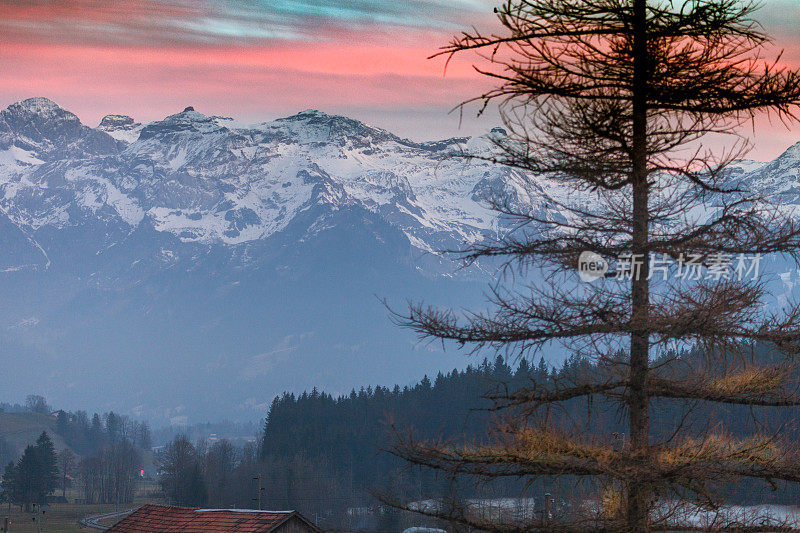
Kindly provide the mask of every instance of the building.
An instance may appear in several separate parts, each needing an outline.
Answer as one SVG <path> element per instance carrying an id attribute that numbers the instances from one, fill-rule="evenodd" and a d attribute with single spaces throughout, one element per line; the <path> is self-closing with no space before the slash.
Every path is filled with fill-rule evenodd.
<path id="1" fill-rule="evenodd" d="M 295 511 L 266 511 L 231 509 L 201 509 L 182 507 L 146 504 L 135 511 L 109 529 L 110 533 L 170 533 L 174 532 L 191 533 L 320 533 L 323 531 Z"/>

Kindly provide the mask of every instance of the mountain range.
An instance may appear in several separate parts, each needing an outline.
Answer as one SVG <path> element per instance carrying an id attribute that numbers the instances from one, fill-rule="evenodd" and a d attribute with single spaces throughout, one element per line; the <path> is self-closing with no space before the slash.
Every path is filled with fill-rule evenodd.
<path id="1" fill-rule="evenodd" d="M 483 136 L 417 143 L 346 117 L 311 110 L 265 123 L 246 125 L 227 117 L 207 116 L 191 108 L 146 125 L 124 115 L 108 115 L 93 129 L 47 98 L 33 98 L 12 104 L 0 113 L 0 307 L 0 342 L 7 379 L 4 391 L 11 401 L 29 393 L 44 394 L 56 404 L 116 411 L 174 423 L 227 417 L 245 419 L 263 416 L 276 393 L 316 386 L 338 393 L 363 384 L 405 383 L 467 362 L 462 354 L 417 340 L 414 335 L 393 325 L 381 300 L 402 306 L 406 298 L 470 307 L 480 304 L 486 283 L 497 275 L 488 265 L 461 268 L 443 253 L 509 230 L 509 223 L 487 208 L 485 198 L 499 193 L 545 217 L 561 217 L 552 200 L 566 194 L 558 185 L 543 178 L 523 183 L 520 171 L 479 160 L 455 157 L 461 150 L 485 155 L 506 132 L 498 127 Z M 743 162 L 739 171 L 757 185 L 778 190 L 788 202 L 800 203 L 800 142 L 771 163 Z"/>

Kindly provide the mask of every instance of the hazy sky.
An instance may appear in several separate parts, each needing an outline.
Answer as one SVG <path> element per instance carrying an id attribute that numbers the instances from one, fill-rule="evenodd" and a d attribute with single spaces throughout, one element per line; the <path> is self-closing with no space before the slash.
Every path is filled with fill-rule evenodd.
<path id="1" fill-rule="evenodd" d="M 129 114 L 140 121 L 157 120 L 191 105 L 203 113 L 231 116 L 249 122 L 285 116 L 309 108 L 349 115 L 414 139 L 432 139 L 461 134 L 483 133 L 496 124 L 496 115 L 475 121 L 469 114 L 460 129 L 458 116 L 446 114 L 459 101 L 479 93 L 487 84 L 472 71 L 468 58 L 455 62 L 443 76 L 443 61 L 425 59 L 455 33 L 472 25 L 492 29 L 491 0 L 41 0 L 0 1 L 0 107 L 30 96 L 47 96 L 77 114 L 86 123 L 93 126 L 107 113 Z M 800 67 L 800 0 L 766 0 L 759 16 L 779 46 L 785 49 L 783 61 Z M 756 130 L 757 157 L 769 159 L 800 138 L 800 125 L 787 133 L 780 124 L 765 124 Z"/>

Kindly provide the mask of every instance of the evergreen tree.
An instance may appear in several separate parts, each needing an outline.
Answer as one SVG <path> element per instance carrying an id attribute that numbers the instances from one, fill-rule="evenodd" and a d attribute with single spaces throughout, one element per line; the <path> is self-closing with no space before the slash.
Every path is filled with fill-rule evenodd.
<path id="1" fill-rule="evenodd" d="M 71 433 L 70 418 L 68 414 L 63 410 L 58 410 L 56 420 L 56 425 L 55 432 L 63 438 L 68 439 L 71 437 Z"/>
<path id="2" fill-rule="evenodd" d="M 26 510 L 30 509 L 30 505 L 34 503 L 42 504 L 46 502 L 47 496 L 53 493 L 57 486 L 59 477 L 57 463 L 57 459 L 52 442 L 46 432 L 43 432 L 37 440 L 35 445 L 28 445 L 13 471 L 13 485 L 16 502 L 24 506 Z"/>
<path id="3" fill-rule="evenodd" d="M 105 427 L 106 425 L 106 435 L 109 442 L 114 443 L 120 438 L 122 430 L 122 422 L 121 418 L 112 411 L 112 412 L 107 413 Z"/>
<path id="4" fill-rule="evenodd" d="M 44 502 L 47 495 L 51 494 L 59 484 L 59 478 L 58 457 L 51 439 L 46 432 L 42 432 L 36 442 L 35 447 L 39 463 L 38 481 L 40 494 L 39 501 Z"/>
<path id="5" fill-rule="evenodd" d="M 523 188 L 526 175 L 540 175 L 570 192 L 561 199 L 547 198 L 565 215 L 557 217 L 503 195 L 487 199 L 494 208 L 519 224 L 495 242 L 479 242 L 464 253 L 467 260 L 501 258 L 519 267 L 523 281 L 528 268 L 541 268 L 546 281 L 494 289 L 492 311 L 468 315 L 415 304 L 399 320 L 423 335 L 524 357 L 557 341 L 601 363 L 602 373 L 591 374 L 582 358 L 569 360 L 567 380 L 498 397 L 498 409 L 513 407 L 525 413 L 499 424 L 490 445 L 452 448 L 401 437 L 394 452 L 414 463 L 453 475 L 473 475 L 485 481 L 506 477 L 532 480 L 550 476 L 575 476 L 594 489 L 592 508 L 576 506 L 555 525 L 548 518 L 519 525 L 471 516 L 469 509 L 455 507 L 442 512 L 445 517 L 482 530 L 597 529 L 634 532 L 688 528 L 686 510 L 717 507 L 725 501 L 718 485 L 739 479 L 800 481 L 800 459 L 790 443 L 757 424 L 750 434 L 739 439 L 703 425 L 677 424 L 672 438 L 658 439 L 651 418 L 668 400 L 682 402 L 688 416 L 696 403 L 781 407 L 800 404 L 797 376 L 789 357 L 800 349 L 800 306 L 791 306 L 771 316 L 764 313 L 766 287 L 758 278 L 678 277 L 691 260 L 704 268 L 738 257 L 785 253 L 798 257 L 800 227 L 767 201 L 762 191 L 752 191 L 734 178 L 731 164 L 746 151 L 736 130 L 764 111 L 790 121 L 800 101 L 800 73 L 761 60 L 767 38 L 752 17 L 757 4 L 738 0 L 508 0 L 496 9 L 502 33 L 465 32 L 442 51 L 444 55 L 476 50 L 487 62 L 481 71 L 499 84 L 477 99 L 485 105 L 499 101 L 508 136 L 495 138 L 494 155 L 480 157 L 516 168 Z M 621 435 L 593 424 L 559 428 L 550 414 L 565 402 L 576 398 L 609 400 L 627 418 Z M 588 260 L 611 265 L 608 276 L 580 286 L 574 269 Z M 753 365 L 748 354 L 751 342 L 770 342 L 783 357 L 768 365 Z M 704 362 L 690 371 L 669 348 L 696 342 L 702 347 Z M 702 143 L 705 136 L 733 138 L 730 148 L 717 158 Z M 721 514 L 716 528 L 772 529 L 757 519 L 726 525 Z M 667 268 L 662 280 L 650 267 Z"/>
<path id="6" fill-rule="evenodd" d="M 17 482 L 16 469 L 14 462 L 9 462 L 6 466 L 3 474 L 2 481 L 3 499 L 8 502 L 17 503 L 21 503 L 21 496 L 19 491 L 20 487 Z"/>
<path id="7" fill-rule="evenodd" d="M 90 426 L 88 430 L 88 443 L 89 449 L 93 452 L 97 451 L 103 446 L 104 442 L 105 431 L 100 417 L 96 412 L 92 418 Z"/>

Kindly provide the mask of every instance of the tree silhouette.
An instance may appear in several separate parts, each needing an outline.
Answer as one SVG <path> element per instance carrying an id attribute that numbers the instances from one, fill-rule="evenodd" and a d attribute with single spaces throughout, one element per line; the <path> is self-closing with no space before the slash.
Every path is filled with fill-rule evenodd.
<path id="1" fill-rule="evenodd" d="M 57 455 L 52 441 L 46 432 L 42 432 L 35 444 L 36 453 L 39 464 L 38 470 L 39 484 L 39 502 L 44 503 L 46 496 L 54 491 L 58 484 L 59 476 L 59 471 L 57 461 Z"/>
<path id="2" fill-rule="evenodd" d="M 27 511 L 33 503 L 45 503 L 48 495 L 52 494 L 57 485 L 59 477 L 56 454 L 52 442 L 45 431 L 39 437 L 34 445 L 27 446 L 17 463 L 7 465 L 3 478 L 4 489 L 10 501 L 24 506 Z"/>
<path id="3" fill-rule="evenodd" d="M 43 396 L 37 395 L 28 395 L 26 399 L 26 405 L 27 409 L 33 412 L 41 414 L 49 414 L 50 410 L 50 406 L 47 404 L 46 400 Z"/>
<path id="4" fill-rule="evenodd" d="M 185 435 L 177 435 L 175 439 L 167 444 L 165 448 L 163 462 L 163 472 L 160 483 L 168 499 L 175 504 L 187 506 L 202 506 L 206 504 L 208 496 L 203 478 L 203 474 L 197 450 L 191 443 Z"/>
<path id="5" fill-rule="evenodd" d="M 490 205 L 518 226 L 495 242 L 475 244 L 462 255 L 468 261 L 497 257 L 525 273 L 533 266 L 544 274 L 544 282 L 493 288 L 491 313 L 463 314 L 414 303 L 397 321 L 429 337 L 448 340 L 477 349 L 489 347 L 521 357 L 557 341 L 599 364 L 600 372 L 575 374 L 566 379 L 493 396 L 498 410 L 514 408 L 497 428 L 492 444 L 467 447 L 422 442 L 400 434 L 393 452 L 415 463 L 454 475 L 471 475 L 479 478 L 569 476 L 595 480 L 594 505 L 573 507 L 573 512 L 519 526 L 483 518 L 456 504 L 430 513 L 485 530 L 590 529 L 637 531 L 690 528 L 692 512 L 720 505 L 719 483 L 741 478 L 800 481 L 800 463 L 796 451 L 777 434 L 757 425 L 750 436 L 735 438 L 717 428 L 688 423 L 692 407 L 699 402 L 772 407 L 798 405 L 797 380 L 789 355 L 797 353 L 800 311 L 792 305 L 778 313 L 765 313 L 766 284 L 742 265 L 768 253 L 797 255 L 800 228 L 760 191 L 751 191 L 734 168 L 749 144 L 736 132 L 762 112 L 789 121 L 800 99 L 800 75 L 761 58 L 768 40 L 752 17 L 757 4 L 735 0 L 509 0 L 495 10 L 504 31 L 490 36 L 475 30 L 457 37 L 440 52 L 449 56 L 472 50 L 486 61 L 477 71 L 495 80 L 498 86 L 475 99 L 484 106 L 498 101 L 509 136 L 495 136 L 493 156 L 472 156 L 507 165 L 570 193 L 546 198 L 564 217 L 553 217 L 505 194 L 489 198 Z M 628 425 L 622 438 L 592 427 L 555 428 L 549 416 L 563 401 L 599 396 L 616 402 Z M 654 439 L 650 419 L 664 399 L 685 401 L 686 419 L 678 420 L 670 436 Z M 720 512 L 714 528 L 775 529 L 753 517 L 726 517 Z M 767 365 L 753 363 L 747 355 L 754 342 L 771 344 L 782 356 Z M 694 342 L 702 348 L 705 364 L 688 368 L 673 349 Z M 581 262 L 611 269 L 593 283 L 577 283 L 575 268 Z M 703 142 L 729 136 L 729 146 L 717 155 Z M 519 185 L 536 194 L 532 180 Z"/>

